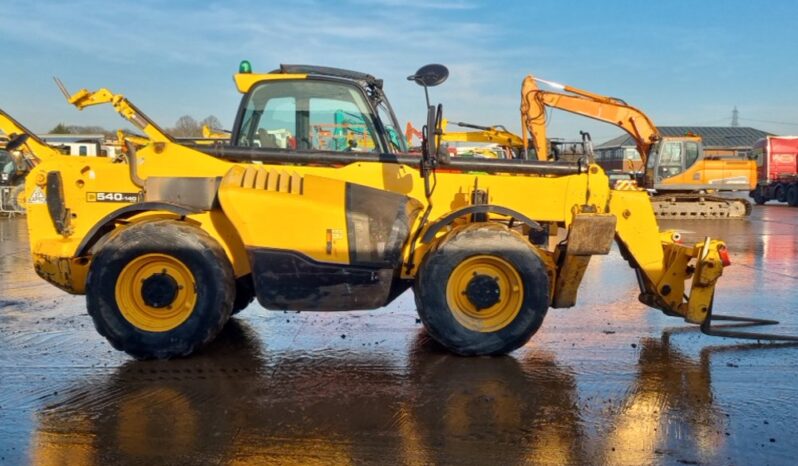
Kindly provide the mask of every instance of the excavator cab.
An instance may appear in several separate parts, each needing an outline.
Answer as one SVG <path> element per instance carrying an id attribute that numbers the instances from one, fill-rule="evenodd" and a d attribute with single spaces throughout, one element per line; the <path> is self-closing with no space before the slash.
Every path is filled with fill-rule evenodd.
<path id="1" fill-rule="evenodd" d="M 701 137 L 693 135 L 674 137 L 664 137 L 651 147 L 647 161 L 645 173 L 645 186 L 664 192 L 706 190 L 752 190 L 756 182 L 755 164 L 746 158 L 707 156 L 704 150 Z"/>
<path id="2" fill-rule="evenodd" d="M 657 189 L 669 181 L 693 167 L 697 161 L 703 158 L 701 140 L 697 137 L 689 137 L 677 138 L 665 137 L 653 145 L 647 160 L 645 174 L 646 186 L 651 186 Z"/>

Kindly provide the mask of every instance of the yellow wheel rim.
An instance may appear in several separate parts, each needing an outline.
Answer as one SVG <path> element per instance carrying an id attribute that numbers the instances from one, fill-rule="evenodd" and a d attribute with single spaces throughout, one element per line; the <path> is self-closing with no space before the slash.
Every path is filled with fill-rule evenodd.
<path id="1" fill-rule="evenodd" d="M 137 257 L 124 267 L 117 280 L 115 288 L 115 298 L 121 313 L 128 322 L 142 330 L 154 332 L 165 332 L 176 328 L 188 319 L 194 309 L 197 299 L 197 295 L 194 276 L 184 263 L 173 257 L 162 254 L 153 253 Z M 145 299 L 145 284 L 155 276 L 164 276 L 175 289 L 167 303 L 154 306 Z"/>
<path id="2" fill-rule="evenodd" d="M 448 305 L 455 319 L 462 325 L 470 330 L 485 333 L 501 330 L 513 321 L 520 311 L 524 298 L 523 283 L 518 272 L 512 264 L 498 257 L 485 255 L 471 256 L 457 265 L 450 275 L 446 287 L 446 293 Z M 480 304 L 480 299 L 475 299 L 473 289 L 481 286 L 492 292 L 486 302 Z"/>

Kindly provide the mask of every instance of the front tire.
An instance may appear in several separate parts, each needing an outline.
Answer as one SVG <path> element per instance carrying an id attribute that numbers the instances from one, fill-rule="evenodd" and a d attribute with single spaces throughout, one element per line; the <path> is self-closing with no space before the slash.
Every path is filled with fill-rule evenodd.
<path id="1" fill-rule="evenodd" d="M 542 260 L 522 237 L 500 225 L 490 224 L 473 224 L 454 231 L 433 250 L 426 255 L 420 267 L 414 288 L 418 313 L 428 332 L 436 341 L 454 353 L 466 356 L 505 354 L 524 345 L 541 326 L 549 305 L 549 280 Z"/>
<path id="2" fill-rule="evenodd" d="M 204 231 L 184 223 L 171 220 L 159 220 L 133 225 L 125 228 L 106 242 L 93 258 L 87 278 L 87 307 L 97 329 L 115 348 L 126 352 L 139 359 L 163 359 L 188 355 L 214 338 L 229 319 L 235 294 L 235 283 L 232 267 L 222 247 Z"/>
<path id="3" fill-rule="evenodd" d="M 767 199 L 763 196 L 762 191 L 760 186 L 757 186 L 750 194 L 754 201 L 757 205 L 764 205 L 767 201 Z"/>

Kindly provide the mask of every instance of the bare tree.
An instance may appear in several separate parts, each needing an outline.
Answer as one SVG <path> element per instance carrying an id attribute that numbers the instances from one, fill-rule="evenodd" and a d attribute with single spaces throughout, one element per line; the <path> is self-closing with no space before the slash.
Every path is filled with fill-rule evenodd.
<path id="1" fill-rule="evenodd" d="M 175 124 L 175 127 L 170 130 L 171 136 L 180 137 L 201 137 L 201 128 L 199 123 L 195 119 L 188 115 L 184 115 L 179 118 Z"/>
<path id="2" fill-rule="evenodd" d="M 100 126 L 92 125 L 87 126 L 75 125 L 68 125 L 64 123 L 60 123 L 49 131 L 50 134 L 102 134 L 105 136 L 112 137 L 115 133 Z"/>
<path id="3" fill-rule="evenodd" d="M 215 130 L 222 130 L 223 128 L 222 124 L 218 118 L 213 115 L 211 115 L 200 121 L 200 126 L 206 126 L 210 129 Z"/>

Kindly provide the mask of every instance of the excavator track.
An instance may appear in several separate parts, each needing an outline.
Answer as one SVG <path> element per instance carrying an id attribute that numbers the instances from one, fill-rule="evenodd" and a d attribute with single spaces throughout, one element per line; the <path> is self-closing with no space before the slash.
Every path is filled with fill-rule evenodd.
<path id="1" fill-rule="evenodd" d="M 651 198 L 656 218 L 671 219 L 698 219 L 715 218 L 719 219 L 746 218 L 751 214 L 752 204 L 747 200 L 740 198 L 730 198 L 713 195 L 681 193 L 677 194 L 657 195 Z"/>

